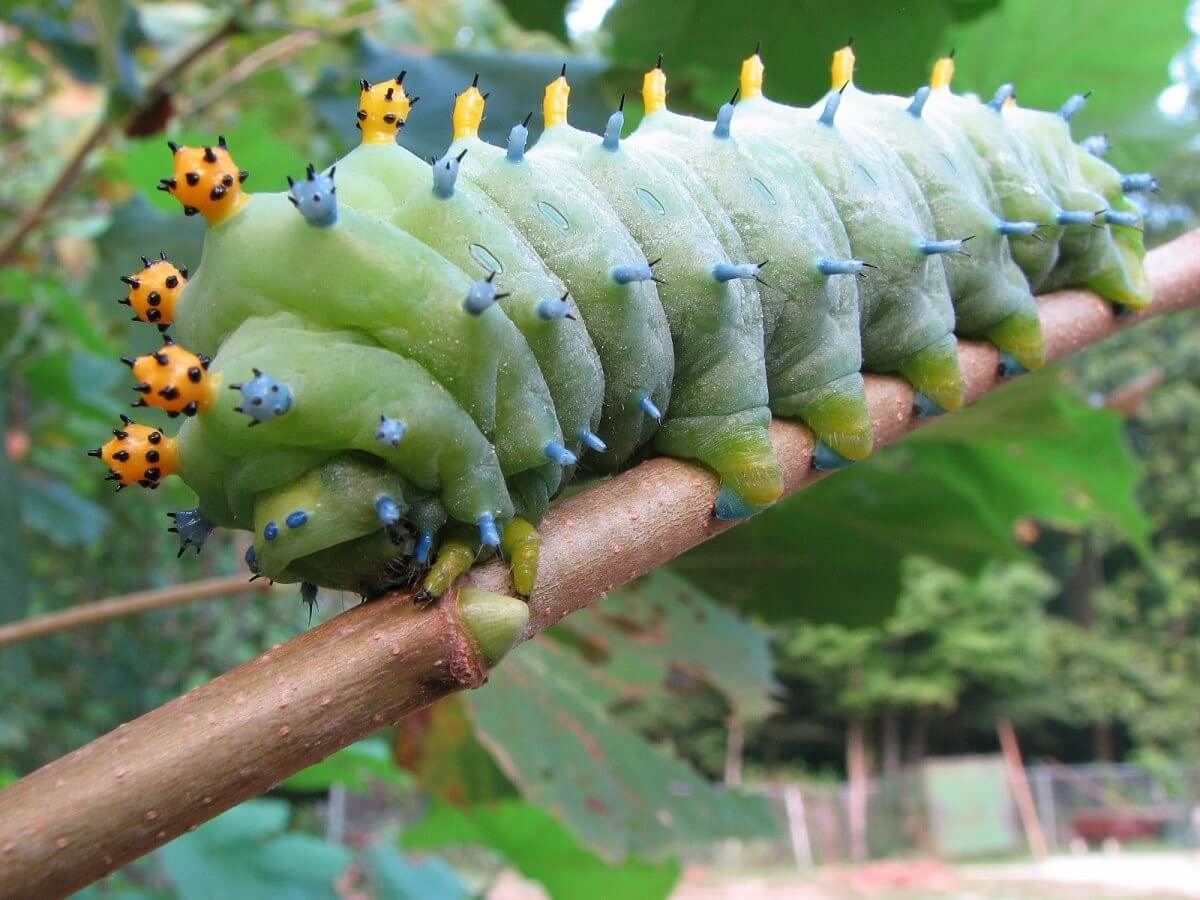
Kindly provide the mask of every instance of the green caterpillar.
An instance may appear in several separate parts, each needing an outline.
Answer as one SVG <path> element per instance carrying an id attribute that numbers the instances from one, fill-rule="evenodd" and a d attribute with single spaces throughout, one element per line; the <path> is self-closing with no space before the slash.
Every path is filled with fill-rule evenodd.
<path id="1" fill-rule="evenodd" d="M 853 86 L 853 53 L 848 46 L 834 55 L 832 90 L 810 110 L 766 100 L 758 51 L 743 62 L 740 89 L 711 123 L 668 111 L 662 62 L 644 76 L 645 119 L 625 138 L 620 107 L 599 137 L 568 125 L 566 70 L 546 88 L 543 137 L 527 149 L 528 117 L 499 148 L 477 137 L 486 99 L 474 83 L 455 100 L 453 144 L 430 168 L 394 141 L 412 107 L 402 79 L 362 87 L 357 117 L 363 143 L 325 173 L 312 168 L 282 194 L 248 194 L 227 147 L 172 147 L 175 173 L 159 185 L 211 224 L 199 270 L 190 277 L 163 257 L 125 279 L 136 318 L 177 333 L 157 353 L 129 360 L 143 404 L 188 417 L 176 438 L 129 420 L 97 451 L 115 482 L 152 487 L 176 472 L 198 493 L 199 507 L 173 514 L 183 553 L 219 525 L 253 531 L 250 570 L 275 580 L 374 593 L 421 578 L 424 596 L 438 596 L 485 551 L 498 550 L 511 562 L 516 590 L 528 594 L 537 573 L 538 524 L 555 495 L 579 472 L 611 473 L 651 453 L 697 460 L 721 478 L 714 514 L 727 519 L 749 515 L 780 497 L 783 476 L 767 434 L 772 414 L 805 422 L 817 439 L 816 465 L 833 468 L 868 455 L 873 443 L 862 372 L 898 373 L 913 385 L 925 415 L 956 408 L 964 402 L 955 335 L 993 342 L 1010 375 L 1042 365 L 1045 353 L 1033 292 L 1082 285 L 1127 308 L 1149 304 L 1138 213 L 1124 193 L 1154 187 L 1150 175 L 1122 176 L 1071 138 L 1067 122 L 1084 100 L 1073 97 L 1057 115 L 1018 108 L 1007 85 L 987 104 L 951 92 L 952 60 L 939 60 L 930 84 L 909 98 L 864 93 Z"/>

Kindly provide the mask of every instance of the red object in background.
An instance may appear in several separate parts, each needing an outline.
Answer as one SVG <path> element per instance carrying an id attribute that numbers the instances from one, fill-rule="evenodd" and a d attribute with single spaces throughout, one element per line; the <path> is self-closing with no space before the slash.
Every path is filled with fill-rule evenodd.
<path id="1" fill-rule="evenodd" d="M 1143 809 L 1127 809 L 1123 810 L 1090 810 L 1076 813 L 1072 820 L 1072 829 L 1081 838 L 1090 843 L 1099 843 L 1111 838 L 1122 841 L 1138 838 L 1146 838 L 1158 836 L 1171 816 L 1163 810 Z"/>

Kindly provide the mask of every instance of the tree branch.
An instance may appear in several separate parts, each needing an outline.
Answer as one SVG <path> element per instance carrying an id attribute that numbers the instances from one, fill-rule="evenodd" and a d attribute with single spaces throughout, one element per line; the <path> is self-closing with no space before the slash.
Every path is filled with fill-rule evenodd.
<path id="1" fill-rule="evenodd" d="M 265 578 L 249 583 L 244 575 L 229 577 L 217 577 L 155 590 L 144 591 L 79 605 L 53 613 L 33 617 L 0 625 L 0 648 L 67 630 L 105 622 L 112 619 L 211 598 L 263 592 L 271 586 Z"/>
<path id="2" fill-rule="evenodd" d="M 54 179 L 0 244 L 0 269 L 15 260 L 27 238 L 41 223 L 44 217 L 66 191 L 75 183 L 91 153 L 105 141 L 115 123 L 105 111 L 80 143 Z M 145 89 L 146 103 L 150 105 L 175 80 L 206 55 L 223 45 L 226 39 L 241 30 L 236 14 L 154 77 Z M 130 121 L 145 110 L 144 106 L 124 117 Z"/>
<path id="3" fill-rule="evenodd" d="M 488 669 L 464 628 L 456 596 L 460 586 L 431 609 L 416 609 L 406 595 L 394 595 L 353 609 L 41 769 L 0 792 L 0 895 L 44 898 L 72 892 L 360 738 L 462 688 L 479 685 Z M 730 526 L 709 516 L 717 486 L 713 476 L 680 461 L 657 457 L 556 506 L 543 523 L 543 555 L 524 639 L 532 636 L 606 592 L 655 568 Z M 1200 230 L 1151 253 L 1146 263 L 1157 299 L 1152 309 L 1138 316 L 1117 317 L 1103 300 L 1084 291 L 1064 291 L 1038 298 L 1050 359 L 1058 359 L 1149 317 L 1200 305 Z M 878 445 L 893 443 L 915 427 L 912 389 L 896 378 L 870 376 L 868 391 Z M 812 437 L 804 427 L 776 420 L 771 431 L 790 495 L 822 476 L 811 468 Z M 964 341 L 959 352 L 972 401 L 1000 385 L 997 354 L 993 347 Z M 466 581 L 475 586 L 510 591 L 505 566 L 495 562 L 470 573 Z"/>

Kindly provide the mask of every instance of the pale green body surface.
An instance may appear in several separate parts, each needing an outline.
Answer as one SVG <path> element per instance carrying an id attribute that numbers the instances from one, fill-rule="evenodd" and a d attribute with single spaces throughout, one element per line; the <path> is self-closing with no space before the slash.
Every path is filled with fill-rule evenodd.
<path id="1" fill-rule="evenodd" d="M 718 473 L 736 511 L 771 502 L 783 483 L 767 434 L 772 413 L 805 421 L 823 444 L 846 459 L 865 457 L 872 444 L 862 371 L 900 373 L 934 404 L 952 408 L 963 399 L 954 334 L 988 339 L 1023 362 L 1040 363 L 1034 289 L 1080 283 L 1130 305 L 1146 301 L 1140 232 L 1124 226 L 1064 227 L 1055 220 L 1062 210 L 1134 212 L 1116 172 L 1072 143 L 1066 123 L 1052 114 L 992 109 L 943 89 L 930 93 L 922 116 L 911 115 L 905 99 L 867 94 L 849 86 L 832 121 L 755 96 L 736 105 L 729 129 L 662 110 L 648 115 L 634 134 L 615 142 L 557 123 L 529 151 L 510 153 L 469 136 L 453 143 L 445 160 L 468 151 L 452 190 L 435 191 L 430 167 L 398 146 L 366 144 L 336 163 L 338 221 L 315 228 L 280 195 L 255 194 L 241 211 L 213 229 L 175 320 L 180 344 L 214 356 L 210 371 L 221 384 L 211 409 L 186 422 L 180 434 L 182 473 L 213 523 L 254 531 L 254 571 L 282 581 L 307 581 L 372 594 L 414 578 L 418 540 L 454 538 L 476 549 L 493 519 L 501 533 L 516 515 L 536 523 L 575 470 L 610 473 L 651 452 L 698 460 Z M 260 370 L 291 391 L 291 410 L 250 429 L 229 386 L 253 379 Z M 468 294 L 488 276 L 502 296 L 481 311 L 464 308 Z M 924 243 L 968 238 L 967 256 L 923 251 Z M 1000 221 L 1037 222 L 1037 237 L 1001 234 Z M 378 435 L 381 419 L 403 423 L 403 437 L 385 443 Z M 627 284 L 614 277 L 624 267 L 645 273 Z M 830 273 L 828 261 L 873 267 Z M 561 301 L 556 317 L 545 314 L 545 301 Z"/>

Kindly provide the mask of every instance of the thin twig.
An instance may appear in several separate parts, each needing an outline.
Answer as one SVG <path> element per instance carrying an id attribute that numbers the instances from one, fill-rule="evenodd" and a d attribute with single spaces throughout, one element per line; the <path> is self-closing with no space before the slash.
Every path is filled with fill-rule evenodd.
<path id="1" fill-rule="evenodd" d="M 117 618 L 202 600 L 239 594 L 261 593 L 271 586 L 265 578 L 249 583 L 245 576 L 217 577 L 161 589 L 139 592 L 79 605 L 57 612 L 33 617 L 0 626 L 0 648 L 72 629 L 102 623 Z"/>
<path id="2" fill-rule="evenodd" d="M 458 690 L 478 686 L 488 675 L 464 632 L 454 587 L 440 603 L 422 609 L 401 593 L 358 606 L 46 766 L 0 792 L 0 895 L 40 898 L 67 895 L 239 803 L 261 793 L 307 765 Z M 719 486 L 713 475 L 679 460 L 656 457 L 555 506 L 542 524 L 543 542 L 537 586 L 530 600 L 526 640 L 607 591 L 647 572 L 735 524 L 714 521 L 710 512 Z M 1087 291 L 1063 291 L 1038 298 L 1049 359 L 1059 359 L 1149 317 L 1200 306 L 1200 230 L 1152 252 L 1146 263 L 1156 302 L 1145 314 L 1118 318 L 1107 303 Z M 877 444 L 891 444 L 922 423 L 914 416 L 912 388 L 897 378 L 871 375 L 866 383 Z M 786 494 L 794 494 L 824 475 L 812 470 L 813 437 L 803 425 L 777 420 L 771 424 L 772 443 L 784 468 Z M 971 401 L 1004 384 L 995 347 L 965 340 L 958 350 Z M 468 574 L 466 584 L 511 594 L 507 567 L 494 561 Z"/>
<path id="3" fill-rule="evenodd" d="M 93 151 L 107 139 L 116 122 L 105 112 L 99 118 L 52 182 L 21 218 L 19 222 L 0 244 L 0 268 L 10 264 L 15 260 L 29 235 L 38 228 L 47 213 L 76 181 Z M 202 58 L 219 47 L 242 27 L 235 13 L 220 27 L 155 76 L 146 87 L 146 104 L 153 103 L 166 87 Z M 145 110 L 145 105 L 124 118 L 129 121 Z"/>

